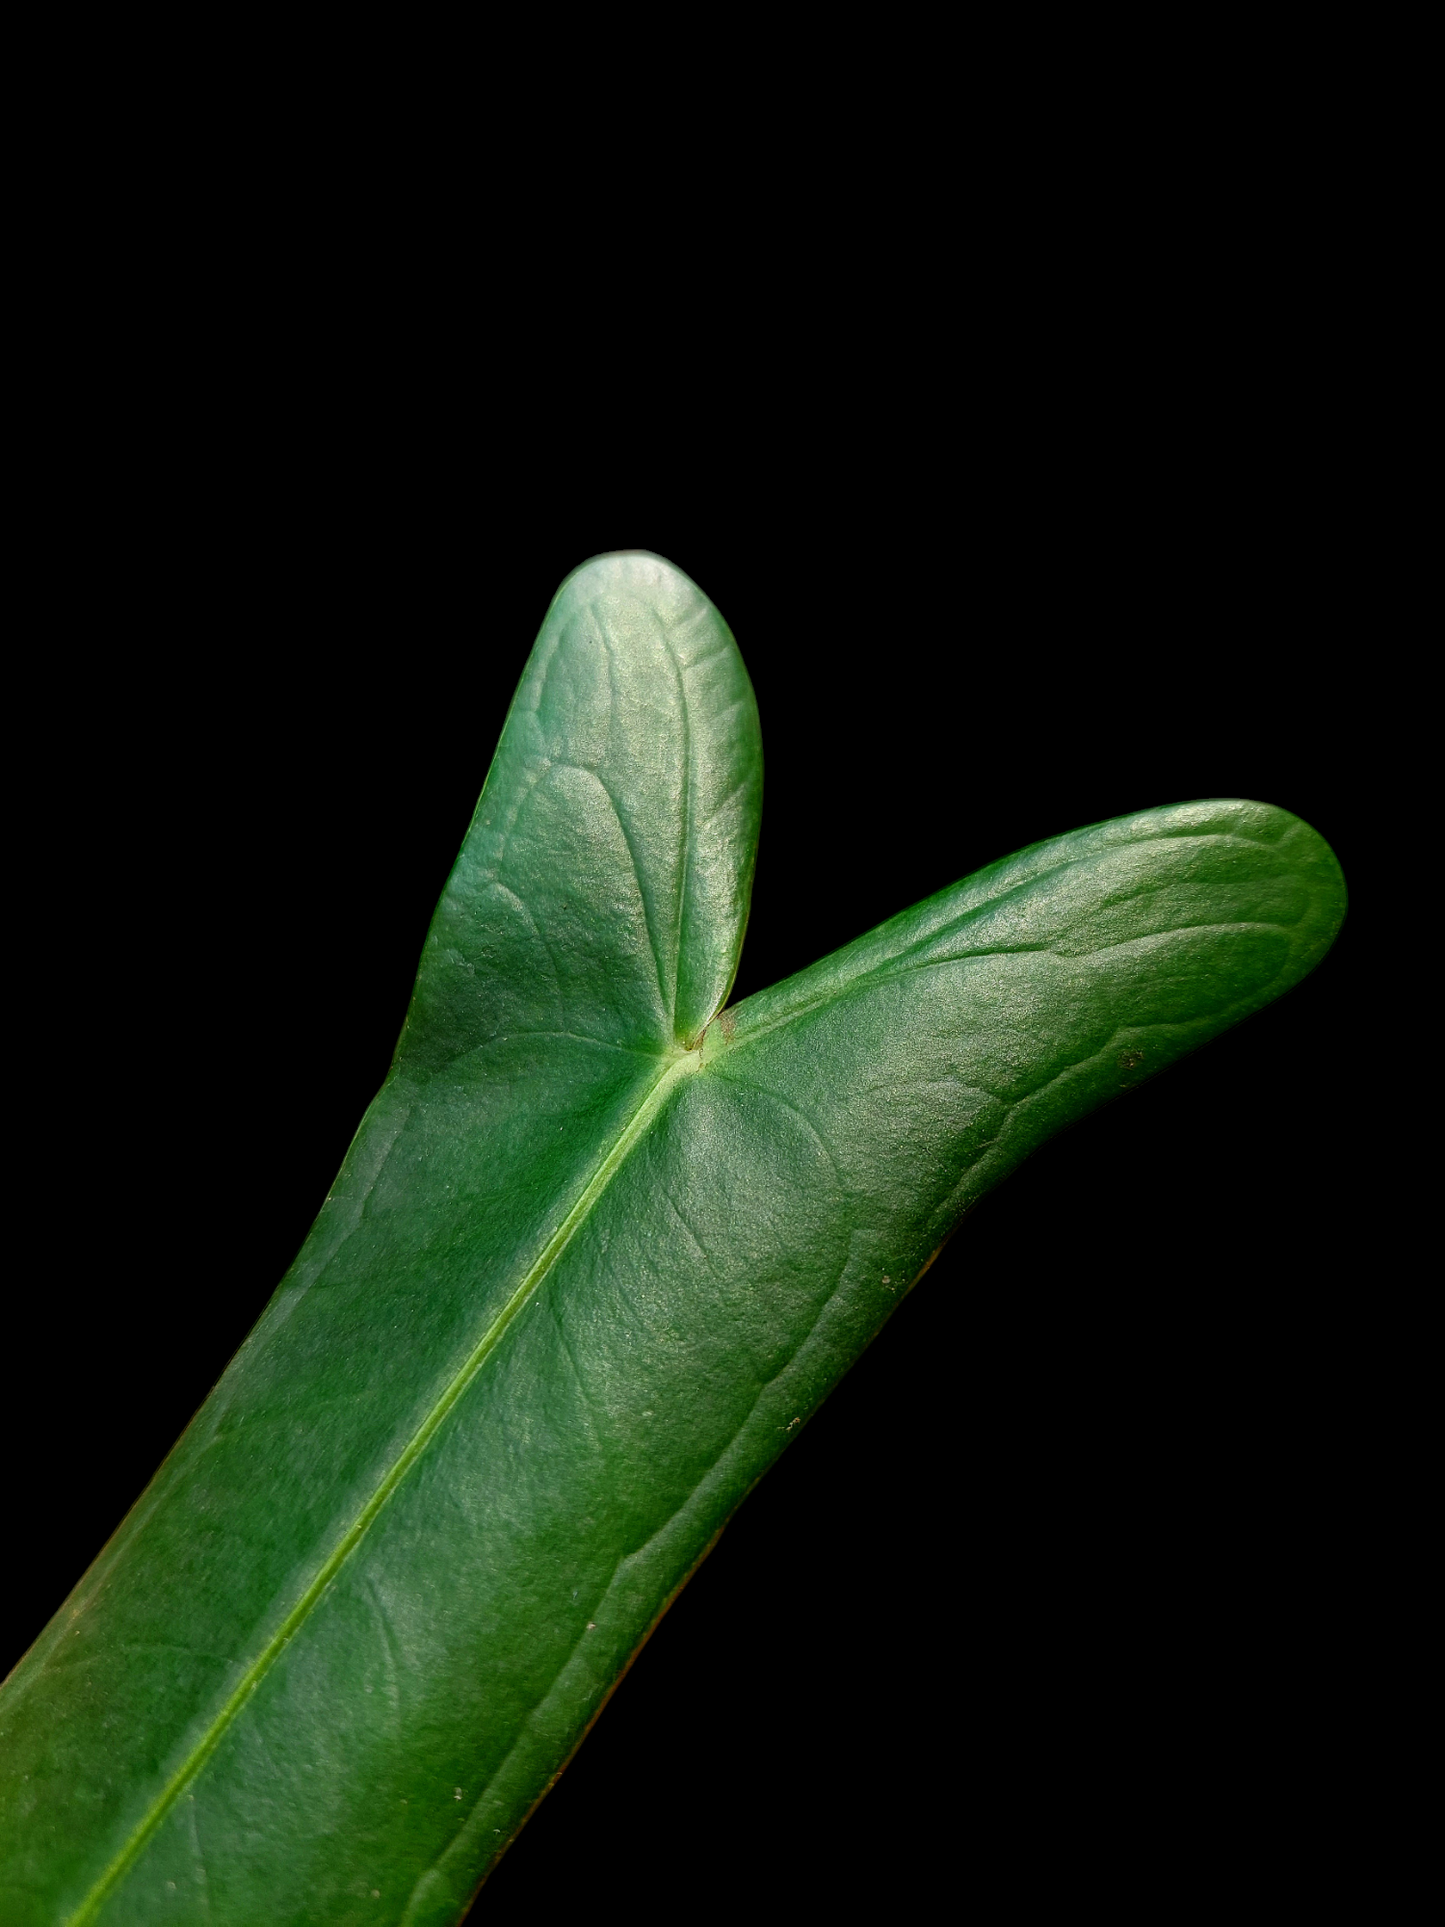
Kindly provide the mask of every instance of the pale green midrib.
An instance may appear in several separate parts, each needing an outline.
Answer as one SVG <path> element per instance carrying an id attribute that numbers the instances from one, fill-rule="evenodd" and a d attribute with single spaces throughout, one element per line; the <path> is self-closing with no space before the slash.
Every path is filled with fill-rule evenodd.
<path id="1" fill-rule="evenodd" d="M 996 947 L 984 950 L 964 951 L 907 962 L 907 951 L 872 968 L 864 967 L 852 976 L 812 996 L 802 998 L 748 1024 L 742 1021 L 752 998 L 733 1008 L 736 1030 L 721 1038 L 708 1062 L 714 1062 L 725 1052 L 745 1049 L 771 1033 L 822 1008 L 917 971 L 1008 956 L 1053 954 L 1062 960 L 1087 960 L 1155 938 L 1189 933 L 1204 934 L 1227 930 L 1274 929 L 1289 935 L 1306 922 L 1303 915 L 1290 924 L 1263 918 L 1226 919 L 1215 923 L 1174 925 L 1080 952 L 1060 952 L 1050 943 Z M 755 993 L 759 1000 L 769 995 L 770 991 Z"/>
<path id="2" fill-rule="evenodd" d="M 68 1921 L 65 1927 L 86 1927 L 126 1875 L 182 1791 L 205 1764 L 244 1705 L 421 1454 L 522 1307 L 550 1271 L 625 1158 L 656 1115 L 675 1083 L 701 1066 L 698 1050 L 670 1057 L 649 1088 L 634 1115 L 543 1250 L 410 1439 L 300 1599 L 244 1675 L 193 1749 Z"/>
<path id="3" fill-rule="evenodd" d="M 1059 861 L 1037 870 L 1026 869 L 1026 858 L 1090 834 L 1093 829 L 1110 827 L 1107 822 L 1033 845 L 948 886 L 892 917 L 781 983 L 765 987 L 731 1010 L 739 1029 L 721 1048 L 739 1048 L 862 986 L 875 984 L 906 970 L 959 961 L 1051 949 L 1052 943 L 996 946 L 908 963 L 910 953 L 946 942 L 1016 898 L 1057 880 L 1061 875 L 1096 859 L 1143 849 L 1162 841 L 1237 842 L 1268 850 L 1278 847 L 1231 831 L 1170 830 L 1098 849 L 1088 848 L 1061 855 Z M 851 973 L 791 1002 L 782 1001 L 789 983 L 825 970 L 877 943 L 884 932 L 899 927 L 951 896 L 962 896 L 986 877 L 1003 885 L 919 932 L 874 962 L 861 961 Z M 777 996 L 780 1006 L 754 1020 L 754 1025 L 740 1024 L 748 1006 Z M 1152 878 L 1140 884 L 1135 896 L 1160 886 Z M 1279 874 L 1300 877 L 1303 871 L 1285 863 Z"/>

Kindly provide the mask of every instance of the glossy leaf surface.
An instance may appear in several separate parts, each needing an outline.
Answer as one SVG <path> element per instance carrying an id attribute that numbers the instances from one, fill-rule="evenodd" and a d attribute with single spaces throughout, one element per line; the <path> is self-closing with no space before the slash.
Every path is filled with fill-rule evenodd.
<path id="1" fill-rule="evenodd" d="M 1038 845 L 913 908 L 828 959 L 720 1016 L 742 941 L 757 834 L 761 761 L 752 691 L 726 626 L 693 585 L 657 557 L 601 557 L 567 580 L 549 612 L 427 944 L 397 1058 L 304 1249 L 246 1345 L 133 1512 L 0 1695 L 4 1918 L 24 1922 L 451 1923 L 583 1733 L 648 1629 L 740 1500 L 871 1337 L 969 1205 L 1046 1136 L 1278 995 L 1318 961 L 1344 912 L 1338 866 L 1308 826 L 1263 804 L 1213 801 L 1148 812 Z"/>

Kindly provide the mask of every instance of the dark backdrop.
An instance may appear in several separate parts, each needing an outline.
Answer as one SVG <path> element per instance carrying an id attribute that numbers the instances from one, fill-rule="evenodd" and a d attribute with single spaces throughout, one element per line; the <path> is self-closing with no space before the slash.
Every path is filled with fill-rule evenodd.
<path id="1" fill-rule="evenodd" d="M 906 382 L 858 416 L 815 395 L 809 421 L 718 411 L 704 433 L 681 400 L 582 397 L 569 421 L 537 422 L 525 465 L 422 395 L 425 433 L 356 410 L 274 416 L 242 382 L 219 419 L 175 420 L 136 458 L 143 409 L 92 429 L 75 472 L 54 479 L 34 650 L 44 691 L 20 717 L 38 772 L 18 825 L 26 956 L 20 1220 L 44 1231 L 17 1284 L 5 1372 L 11 1505 L 10 1655 L 34 1638 L 202 1400 L 292 1259 L 390 1057 L 422 940 L 536 628 L 559 578 L 595 551 L 651 547 L 689 571 L 730 620 L 758 689 L 767 761 L 761 860 L 738 996 L 769 983 L 979 865 L 1037 839 L 1142 806 L 1237 794 L 1296 810 L 1335 844 L 1354 892 L 1350 924 L 1319 972 L 1282 1002 L 1046 1148 L 976 1211 L 875 1345 L 744 1507 L 486 1890 L 488 1922 L 555 1920 L 609 1892 L 636 1910 L 773 1905 L 803 1920 L 851 1903 L 933 1918 L 936 1892 L 996 1891 L 1025 1917 L 1044 1892 L 1132 1895 L 1172 1919 L 1176 1900 L 1267 1846 L 1267 1885 L 1301 1852 L 1329 1852 L 1309 1794 L 1336 1770 L 1344 1682 L 1322 1697 L 1319 1674 L 1343 1637 L 1342 1567 L 1363 1545 L 1358 1434 L 1376 1366 L 1348 1267 L 1340 1149 L 1363 1125 L 1341 1070 L 1362 1049 L 1352 990 L 1375 887 L 1352 794 L 1375 726 L 1357 574 L 1322 442 L 1225 405 L 1226 386 L 1178 384 L 1161 414 L 1141 388 L 1128 418 L 1073 369 L 1020 416 L 997 398 L 986 428 Z"/>

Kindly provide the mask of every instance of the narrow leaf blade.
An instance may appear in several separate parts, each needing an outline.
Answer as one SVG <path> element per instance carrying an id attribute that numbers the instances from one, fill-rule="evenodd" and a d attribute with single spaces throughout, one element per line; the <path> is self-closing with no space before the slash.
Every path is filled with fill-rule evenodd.
<path id="1" fill-rule="evenodd" d="M 751 693 L 731 639 L 705 598 L 657 557 L 603 557 L 568 580 L 549 612 L 431 935 L 396 1061 L 297 1264 L 185 1439 L 0 1698 L 8 1824 L 7 1903 L 16 1919 L 452 1922 L 595 1716 L 640 1641 L 742 1498 L 874 1334 L 968 1206 L 1043 1138 L 1277 996 L 1317 962 L 1344 913 L 1338 866 L 1308 826 L 1263 805 L 1218 801 L 1144 813 L 1041 844 L 958 885 L 710 1023 L 737 967 L 756 837 L 760 759 Z"/>

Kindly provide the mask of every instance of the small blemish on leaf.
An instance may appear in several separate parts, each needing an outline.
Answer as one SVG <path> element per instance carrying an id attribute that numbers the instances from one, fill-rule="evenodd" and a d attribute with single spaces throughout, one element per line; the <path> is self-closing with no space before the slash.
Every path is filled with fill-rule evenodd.
<path id="1" fill-rule="evenodd" d="M 1132 1050 L 1121 1053 L 1118 1059 L 1119 1067 L 1126 1070 L 1134 1068 L 1144 1060 L 1144 1053 L 1140 1050 Z"/>

